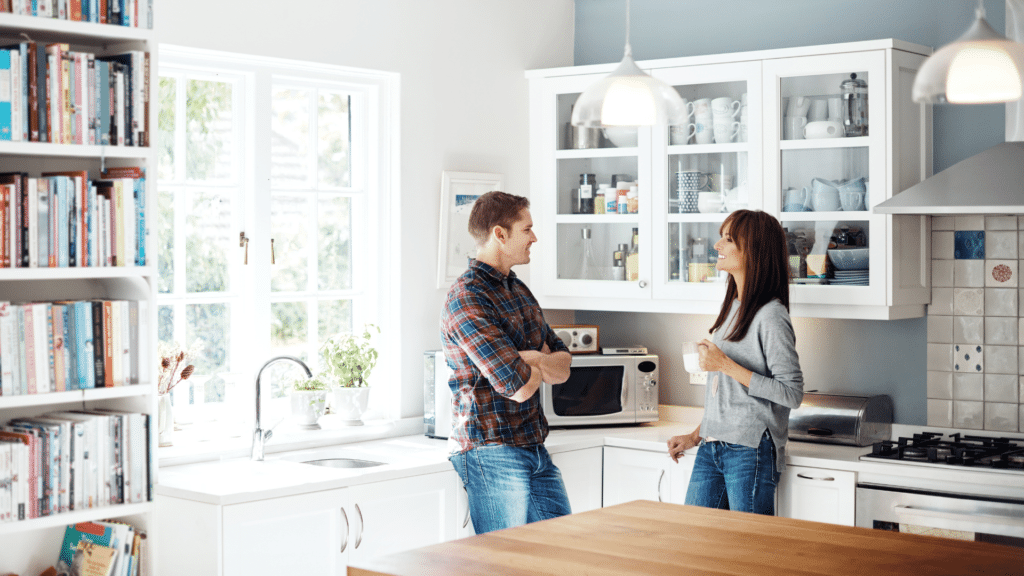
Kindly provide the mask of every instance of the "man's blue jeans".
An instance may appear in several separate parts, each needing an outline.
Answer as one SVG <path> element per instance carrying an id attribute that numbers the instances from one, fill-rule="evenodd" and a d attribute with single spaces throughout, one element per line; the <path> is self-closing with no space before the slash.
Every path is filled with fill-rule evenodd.
<path id="1" fill-rule="evenodd" d="M 756 513 L 766 515 L 774 515 L 774 498 L 780 475 L 776 468 L 776 450 L 770 434 L 766 429 L 757 448 L 717 441 L 708 442 L 702 441 L 695 459 L 694 467 L 686 495 L 685 503 L 699 506 Z"/>
<path id="2" fill-rule="evenodd" d="M 451 456 L 450 460 L 461 478 L 468 494 L 470 514 L 477 534 L 521 525 L 572 513 L 560 472 L 554 464 L 544 446 L 518 447 L 499 445 L 485 445 Z"/>

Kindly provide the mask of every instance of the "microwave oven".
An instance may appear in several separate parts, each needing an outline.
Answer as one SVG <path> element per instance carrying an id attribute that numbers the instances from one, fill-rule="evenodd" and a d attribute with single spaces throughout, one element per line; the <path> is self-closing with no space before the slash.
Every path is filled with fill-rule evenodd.
<path id="1" fill-rule="evenodd" d="M 542 409 L 551 427 L 592 426 L 616 424 L 633 424 L 658 421 L 658 395 L 659 361 L 657 355 L 595 355 L 573 356 L 569 379 L 561 384 L 543 383 L 539 390 Z M 424 358 L 424 434 L 436 438 L 448 438 L 451 430 L 452 395 L 448 382 L 452 374 L 442 350 L 426 351 Z"/>

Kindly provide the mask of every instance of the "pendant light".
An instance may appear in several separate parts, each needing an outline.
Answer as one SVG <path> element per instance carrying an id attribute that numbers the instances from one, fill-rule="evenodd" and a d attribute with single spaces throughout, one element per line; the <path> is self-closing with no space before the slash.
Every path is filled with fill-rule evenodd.
<path id="1" fill-rule="evenodd" d="M 630 0 L 626 0 L 626 37 L 624 57 L 616 69 L 608 76 L 591 86 L 581 94 L 574 105 L 571 120 L 571 125 L 590 127 L 615 126 L 648 126 L 656 124 L 678 125 L 686 122 L 685 105 L 675 89 L 643 72 L 633 60 L 629 37 L 630 20 L 629 15 Z"/>
<path id="2" fill-rule="evenodd" d="M 994 30 L 985 19 L 983 0 L 978 0 L 976 19 L 972 25 L 960 38 L 936 52 L 926 60 L 916 75 L 912 91 L 912 100 L 921 103 L 979 104 L 1010 102 L 1021 99 L 1024 82 L 1024 44 L 1011 41 Z"/>

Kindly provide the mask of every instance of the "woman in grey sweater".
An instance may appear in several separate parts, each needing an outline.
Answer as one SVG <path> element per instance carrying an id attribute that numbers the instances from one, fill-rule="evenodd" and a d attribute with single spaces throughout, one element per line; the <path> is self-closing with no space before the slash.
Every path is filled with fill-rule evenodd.
<path id="1" fill-rule="evenodd" d="M 712 338 L 699 344 L 701 370 L 709 371 L 703 420 L 692 434 L 676 436 L 667 441 L 669 454 L 676 463 L 686 449 L 700 445 L 686 496 L 686 504 L 774 515 L 775 490 L 784 464 L 790 410 L 799 406 L 803 395 L 803 380 L 795 345 L 795 335 L 789 315 L 789 270 L 785 231 L 774 217 L 760 211 L 739 210 L 729 215 L 720 228 L 721 239 L 714 245 L 719 254 L 716 269 L 730 273 L 725 300 L 711 331 Z"/>

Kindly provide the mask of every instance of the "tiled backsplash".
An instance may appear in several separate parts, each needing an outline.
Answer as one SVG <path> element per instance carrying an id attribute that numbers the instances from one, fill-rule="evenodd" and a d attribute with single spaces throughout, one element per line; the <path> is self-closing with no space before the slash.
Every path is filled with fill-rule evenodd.
<path id="1" fill-rule="evenodd" d="M 932 217 L 932 302 L 928 308 L 927 389 L 927 425 L 993 431 L 1024 431 L 1024 283 L 1018 282 L 1019 263 L 1024 259 L 1024 216 L 977 216 Z"/>

